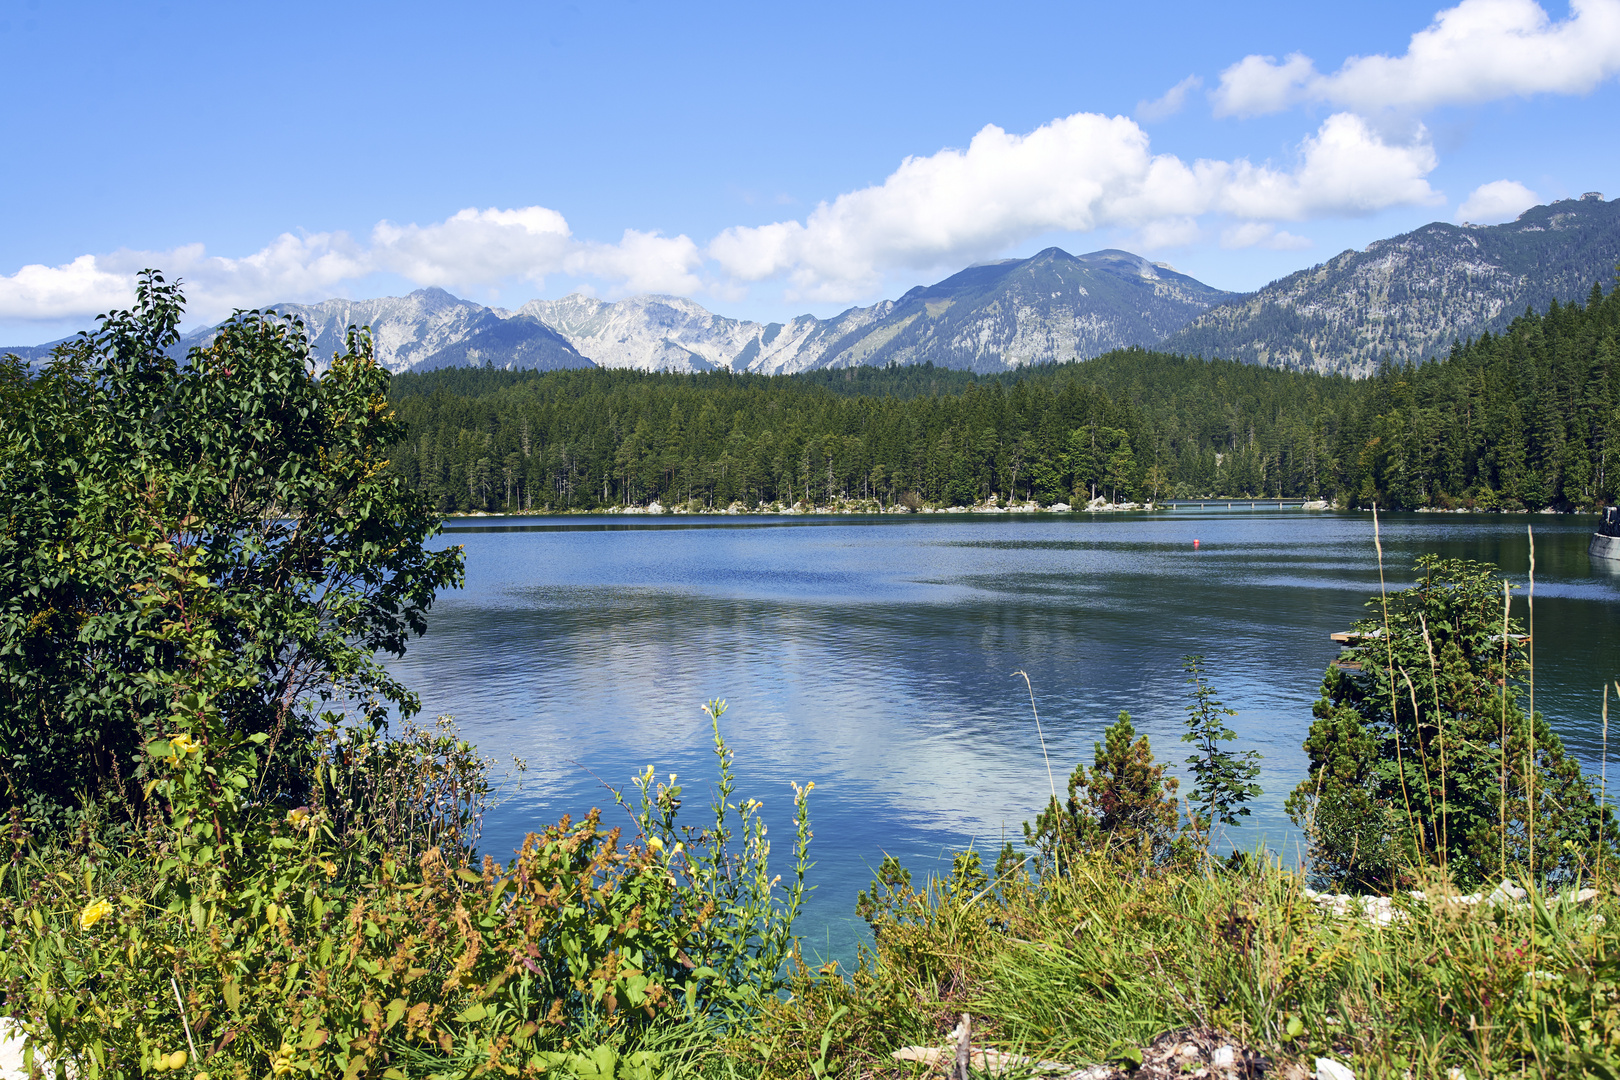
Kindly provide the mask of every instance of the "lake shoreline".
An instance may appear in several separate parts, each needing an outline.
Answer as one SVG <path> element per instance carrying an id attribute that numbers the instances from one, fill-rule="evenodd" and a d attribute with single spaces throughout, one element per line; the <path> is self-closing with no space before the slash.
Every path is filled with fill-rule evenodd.
<path id="1" fill-rule="evenodd" d="M 767 504 L 751 508 L 735 503 L 725 508 L 676 506 L 667 507 L 655 502 L 646 506 L 615 506 L 593 509 L 446 512 L 441 516 L 447 520 L 609 516 L 689 516 L 712 517 L 749 516 L 802 516 L 1049 515 L 1140 513 L 1172 513 L 1181 508 L 1173 504 L 1110 503 L 1099 501 L 1081 507 L 1060 503 L 1043 506 L 1032 502 L 1002 506 L 994 504 L 942 507 L 924 506 L 914 509 L 895 504 L 884 506 L 866 500 L 829 506 Z M 1421 507 L 1389 513 L 1446 514 L 1485 514 L 1507 516 L 1595 517 L 1601 512 L 1587 509 L 1554 510 Z M 1265 499 L 1209 498 L 1210 508 L 1274 509 L 1278 500 Z M 1279 507 L 1310 512 L 1371 513 L 1368 509 L 1338 506 L 1321 499 Z"/>

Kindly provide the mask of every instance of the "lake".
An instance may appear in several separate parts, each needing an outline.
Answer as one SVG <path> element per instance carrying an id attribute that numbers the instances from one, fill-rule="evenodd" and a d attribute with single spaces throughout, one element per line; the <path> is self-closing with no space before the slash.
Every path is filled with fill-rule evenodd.
<path id="1" fill-rule="evenodd" d="M 425 636 L 389 667 L 422 696 L 425 715 L 450 714 L 486 755 L 527 759 L 526 781 L 486 821 L 484 849 L 504 858 L 532 828 L 612 802 L 604 783 L 629 791 L 631 777 L 649 764 L 688 783 L 685 813 L 701 823 L 714 762 L 705 699 L 727 699 L 724 729 L 737 755 L 740 794 L 765 800 L 780 872 L 788 869 L 790 780 L 814 780 L 812 901 L 800 925 L 808 955 L 848 959 L 865 932 L 852 906 L 886 852 L 925 872 L 950 852 L 973 844 L 989 862 L 1049 798 L 1048 776 L 1020 669 L 1031 677 L 1057 788 L 1122 709 L 1178 769 L 1185 756 L 1183 654 L 1201 652 L 1219 696 L 1235 710 L 1236 748 L 1262 751 L 1264 796 L 1228 844 L 1298 855 L 1299 841 L 1281 806 L 1307 769 L 1301 746 L 1324 669 L 1339 650 L 1327 637 L 1359 618 L 1380 580 L 1369 514 L 1239 508 L 1111 515 L 939 515 L 888 517 L 606 517 L 453 519 L 441 541 L 466 545 L 467 587 L 438 598 Z M 1620 675 L 1620 569 L 1587 560 L 1592 517 L 1407 514 L 1380 519 L 1389 584 L 1409 584 L 1415 557 L 1425 552 L 1494 562 L 1523 583 L 1528 559 L 1527 523 L 1536 531 L 1536 706 L 1593 769 L 1602 758 L 1601 685 Z"/>

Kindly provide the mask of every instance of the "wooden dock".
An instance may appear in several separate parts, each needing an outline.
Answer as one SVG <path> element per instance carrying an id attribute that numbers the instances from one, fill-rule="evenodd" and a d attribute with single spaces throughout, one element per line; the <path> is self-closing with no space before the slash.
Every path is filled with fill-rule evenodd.
<path id="1" fill-rule="evenodd" d="M 1383 628 L 1379 627 L 1367 632 L 1357 631 L 1334 632 L 1329 635 L 1331 641 L 1346 647 L 1352 647 L 1380 639 L 1383 635 Z M 1345 660 L 1342 655 L 1331 662 L 1332 666 L 1344 671 L 1362 671 L 1364 665 L 1358 660 Z M 1527 646 L 1532 638 L 1527 634 L 1509 634 L 1508 639 L 1516 646 Z M 1493 644 L 1500 643 L 1503 635 L 1497 634 L 1488 639 Z"/>

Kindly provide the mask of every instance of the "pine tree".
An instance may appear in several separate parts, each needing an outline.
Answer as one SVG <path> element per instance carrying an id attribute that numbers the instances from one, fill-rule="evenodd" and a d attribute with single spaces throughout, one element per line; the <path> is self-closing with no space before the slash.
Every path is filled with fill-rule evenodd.
<path id="1" fill-rule="evenodd" d="M 1214 843 L 1216 827 L 1234 825 L 1252 813 L 1246 803 L 1262 794 L 1262 788 L 1255 782 L 1261 771 L 1259 751 L 1249 750 L 1237 755 L 1222 747 L 1220 743 L 1236 740 L 1236 733 L 1226 726 L 1225 718 L 1238 715 L 1216 698 L 1214 689 L 1205 678 L 1202 655 L 1192 654 L 1183 657 L 1190 697 L 1187 707 L 1186 732 L 1181 741 L 1194 744 L 1197 752 L 1185 759 L 1195 783 L 1187 795 L 1194 827 L 1201 838 L 1206 852 Z"/>
<path id="2" fill-rule="evenodd" d="M 1033 824 L 1024 824 L 1025 841 L 1061 869 L 1083 852 L 1099 853 L 1144 869 L 1169 862 L 1183 852 L 1177 837 L 1180 820 L 1176 794 L 1178 780 L 1164 777 L 1165 765 L 1155 761 L 1147 736 L 1137 738 L 1128 713 L 1122 710 L 1116 722 L 1105 731 L 1105 742 L 1094 745 L 1094 764 L 1089 773 L 1083 763 L 1076 766 L 1068 781 L 1066 802 L 1060 805 L 1054 800 Z"/>

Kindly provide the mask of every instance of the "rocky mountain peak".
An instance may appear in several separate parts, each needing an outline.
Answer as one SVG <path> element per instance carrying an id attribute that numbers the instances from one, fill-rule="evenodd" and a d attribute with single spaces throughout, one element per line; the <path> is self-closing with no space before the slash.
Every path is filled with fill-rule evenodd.
<path id="1" fill-rule="evenodd" d="M 1453 342 L 1500 330 L 1529 306 L 1541 310 L 1551 301 L 1584 300 L 1594 281 L 1609 281 L 1620 258 L 1620 203 L 1585 197 L 1529 208 L 1514 221 L 1490 227 L 1434 222 L 1404 234 L 1380 240 L 1274 282 L 1257 292 L 1216 305 L 1159 344 L 1163 349 L 1285 367 L 1358 375 L 1371 374 L 1383 359 L 1417 362 L 1448 351 Z"/>

